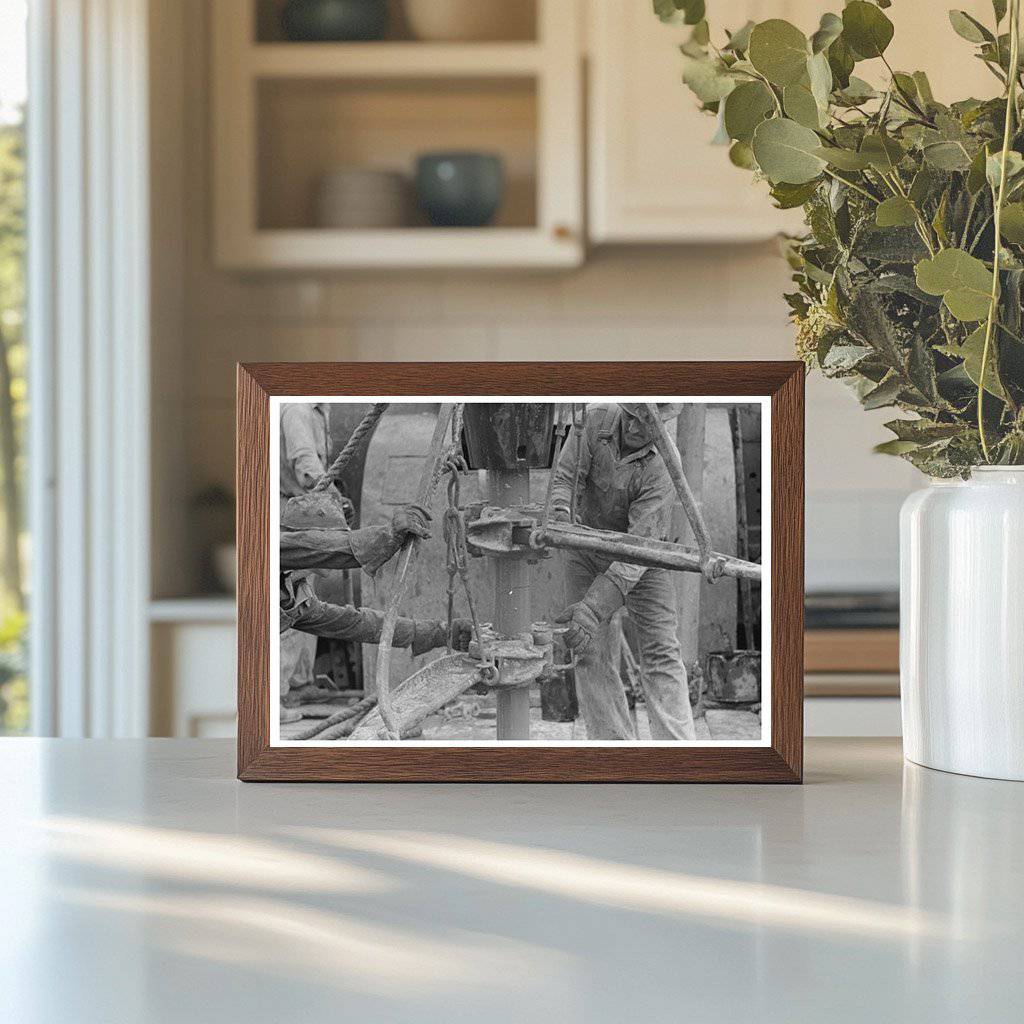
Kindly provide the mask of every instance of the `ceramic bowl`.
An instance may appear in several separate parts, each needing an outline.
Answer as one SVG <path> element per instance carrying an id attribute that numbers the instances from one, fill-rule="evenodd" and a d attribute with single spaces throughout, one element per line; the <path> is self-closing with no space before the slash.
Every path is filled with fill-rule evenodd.
<path id="1" fill-rule="evenodd" d="M 535 4 L 530 0 L 404 0 L 404 9 L 409 26 L 416 38 L 427 41 L 479 41 L 522 40 L 534 38 Z"/>
<path id="2" fill-rule="evenodd" d="M 307 42 L 368 41 L 382 39 L 387 27 L 387 0 L 287 0 L 281 14 L 282 28 L 286 39 Z"/>
<path id="3" fill-rule="evenodd" d="M 338 168 L 324 175 L 319 184 L 314 200 L 315 222 L 318 227 L 350 229 L 397 228 L 406 225 L 409 219 L 409 183 L 405 176 L 397 172 L 356 167 L 358 168 Z"/>
<path id="4" fill-rule="evenodd" d="M 504 189 L 504 169 L 501 157 L 495 154 L 478 152 L 441 152 L 420 155 L 416 168 L 416 191 L 419 204 L 433 226 L 474 227 L 487 225 L 492 221 L 502 200 Z"/>

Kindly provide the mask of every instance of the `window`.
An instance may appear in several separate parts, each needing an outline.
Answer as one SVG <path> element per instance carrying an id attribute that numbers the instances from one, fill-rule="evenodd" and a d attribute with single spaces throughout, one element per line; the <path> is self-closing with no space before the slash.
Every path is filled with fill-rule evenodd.
<path id="1" fill-rule="evenodd" d="M 25 581 L 28 540 L 25 518 L 25 470 L 24 447 L 27 411 L 25 323 L 25 255 L 26 247 L 25 194 L 26 28 L 27 5 L 24 0 L 0 0 L 0 734 L 25 733 L 29 724 L 29 691 L 26 667 L 27 625 Z"/>

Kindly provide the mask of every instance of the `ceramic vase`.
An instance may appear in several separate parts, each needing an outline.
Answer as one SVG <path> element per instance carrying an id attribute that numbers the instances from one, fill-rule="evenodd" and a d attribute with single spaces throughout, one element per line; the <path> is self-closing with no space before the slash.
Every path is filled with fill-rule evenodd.
<path id="1" fill-rule="evenodd" d="M 908 759 L 922 765 L 955 773 L 1024 781 L 1024 466 L 1020 467 L 977 467 L 969 480 L 938 480 L 907 498 L 901 513 L 901 595 L 900 666 L 904 753 Z"/>

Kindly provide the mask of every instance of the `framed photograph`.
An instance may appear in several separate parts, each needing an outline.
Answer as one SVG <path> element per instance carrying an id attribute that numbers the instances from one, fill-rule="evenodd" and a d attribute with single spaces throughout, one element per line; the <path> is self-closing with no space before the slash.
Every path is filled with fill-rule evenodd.
<path id="1" fill-rule="evenodd" d="M 359 363 L 243 364 L 238 367 L 238 775 L 245 781 L 557 781 L 800 782 L 802 772 L 804 367 L 798 362 L 648 362 L 644 363 Z"/>

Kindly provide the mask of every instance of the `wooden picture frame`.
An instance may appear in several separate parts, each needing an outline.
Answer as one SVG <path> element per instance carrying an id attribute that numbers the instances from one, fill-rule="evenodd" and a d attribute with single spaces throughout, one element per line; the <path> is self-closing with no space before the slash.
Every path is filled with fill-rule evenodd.
<path id="1" fill-rule="evenodd" d="M 238 364 L 237 377 L 238 704 L 238 778 L 245 781 L 708 782 L 793 783 L 802 781 L 803 720 L 804 438 L 804 366 L 797 361 L 566 363 L 288 363 Z M 770 735 L 761 746 L 548 746 L 539 741 L 528 746 L 428 746 L 411 743 L 371 746 L 274 746 L 271 742 L 270 669 L 271 609 L 279 594 L 271 579 L 270 492 L 277 475 L 270 465 L 272 396 L 448 396 L 454 393 L 469 396 L 666 396 L 748 396 L 765 399 L 770 412 Z"/>

